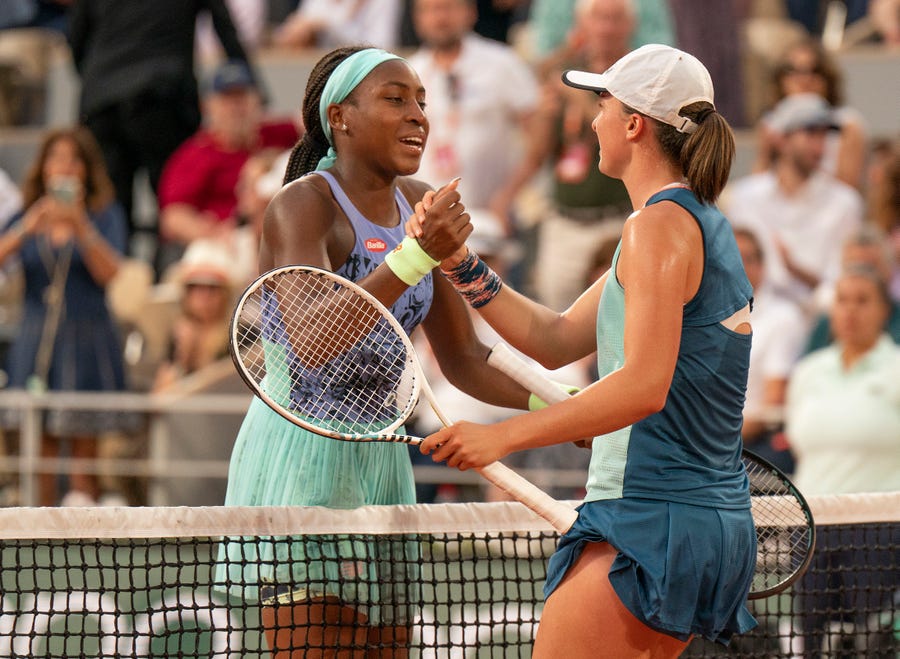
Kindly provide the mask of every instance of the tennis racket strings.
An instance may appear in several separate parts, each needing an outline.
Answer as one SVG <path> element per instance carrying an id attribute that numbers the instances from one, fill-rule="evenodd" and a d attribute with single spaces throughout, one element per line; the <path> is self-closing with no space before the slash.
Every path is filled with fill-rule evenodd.
<path id="1" fill-rule="evenodd" d="M 343 441 L 366 442 L 370 441 L 420 443 L 420 438 L 394 432 L 407 420 L 422 393 L 444 425 L 449 425 L 423 374 L 415 350 L 402 325 L 379 300 L 358 285 L 332 272 L 308 266 L 284 266 L 265 273 L 252 283 L 238 301 L 231 323 L 231 353 L 236 367 L 244 382 L 268 407 L 292 423 L 319 435 Z M 578 515 L 570 506 L 558 501 L 498 461 L 476 469 L 478 473 L 549 521 L 561 533 L 568 529 Z"/>
<path id="2" fill-rule="evenodd" d="M 367 299 L 348 289 L 332 277 L 309 270 L 285 269 L 260 282 L 259 286 L 248 291 L 236 311 L 240 316 L 233 321 L 234 339 L 245 376 L 251 378 L 261 391 L 279 406 L 317 426 L 345 434 L 370 434 L 390 432 L 400 426 L 415 406 L 419 392 L 413 357 L 395 328 L 384 314 Z"/>
<path id="3" fill-rule="evenodd" d="M 757 539 L 757 564 L 751 589 L 751 599 L 756 599 L 780 592 L 804 573 L 811 559 L 815 542 L 815 528 L 809 508 L 802 496 L 779 470 L 754 454 L 744 450 L 742 457 L 750 485 L 751 504 Z"/>

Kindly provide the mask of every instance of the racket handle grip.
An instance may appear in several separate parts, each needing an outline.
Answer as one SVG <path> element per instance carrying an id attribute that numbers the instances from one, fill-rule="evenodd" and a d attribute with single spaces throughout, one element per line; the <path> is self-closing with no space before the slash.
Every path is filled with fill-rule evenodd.
<path id="1" fill-rule="evenodd" d="M 497 343 L 491 350 L 487 359 L 488 363 L 507 375 L 549 404 L 563 401 L 569 397 L 568 392 L 563 389 L 512 352 L 504 343 Z M 486 478 L 524 502 L 528 496 L 528 489 L 536 490 L 543 497 L 535 502 L 535 507 L 526 503 L 533 510 L 538 511 L 537 506 L 545 505 L 541 499 L 549 499 L 553 506 L 548 509 L 557 514 L 555 508 L 562 507 L 558 512 L 558 517 L 568 531 L 578 514 L 570 507 L 560 503 L 513 472 L 510 472 L 525 484 L 525 493 L 515 493 L 494 481 L 491 475 L 484 474 Z M 488 465 L 489 469 L 497 466 L 506 468 L 501 464 Z M 522 487 L 518 482 L 509 486 Z M 559 525 L 554 523 L 555 528 L 562 531 Z M 498 474 L 502 478 L 506 477 L 502 474 Z M 547 514 L 541 513 L 545 518 Z"/>
<path id="2" fill-rule="evenodd" d="M 551 523 L 555 530 L 562 534 L 569 530 L 576 520 L 578 516 L 576 511 L 568 505 L 558 501 L 514 471 L 499 462 L 495 462 L 477 470 L 483 477 L 510 495 L 530 509 Z"/>
<path id="3" fill-rule="evenodd" d="M 558 403 L 569 398 L 569 393 L 512 352 L 505 343 L 498 343 L 491 348 L 486 362 L 504 373 L 548 404 Z"/>

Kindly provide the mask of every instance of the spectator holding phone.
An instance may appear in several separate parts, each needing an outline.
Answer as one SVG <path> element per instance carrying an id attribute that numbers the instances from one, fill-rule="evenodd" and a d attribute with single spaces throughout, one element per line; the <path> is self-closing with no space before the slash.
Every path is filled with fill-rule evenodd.
<path id="1" fill-rule="evenodd" d="M 8 356 L 9 387 L 57 391 L 113 391 L 126 389 L 125 376 L 119 338 L 105 298 L 106 287 L 117 273 L 126 242 L 127 226 L 122 207 L 118 204 L 99 147 L 86 128 L 66 128 L 47 132 L 23 183 L 23 211 L 15 215 L 0 236 L 0 263 L 15 255 L 21 260 L 24 277 L 24 306 L 21 324 Z M 96 458 L 98 435 L 107 431 L 127 430 L 134 417 L 115 412 L 61 409 L 49 411 L 44 421 L 43 456 L 54 457 L 59 453 L 62 439 L 70 440 L 70 455 L 79 458 Z M 95 475 L 72 473 L 64 505 L 92 505 L 100 494 Z M 42 474 L 40 482 L 40 505 L 55 505 L 57 501 L 55 474 Z M 9 424 L 16 422 L 9 413 L 3 421 Z"/>

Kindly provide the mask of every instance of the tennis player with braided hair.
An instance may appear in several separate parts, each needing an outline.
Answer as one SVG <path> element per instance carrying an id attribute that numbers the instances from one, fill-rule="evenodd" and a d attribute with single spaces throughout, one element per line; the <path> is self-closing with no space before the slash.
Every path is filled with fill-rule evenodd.
<path id="1" fill-rule="evenodd" d="M 421 324 L 446 378 L 471 395 L 497 405 L 526 409 L 529 393 L 485 363 L 489 348 L 478 341 L 466 305 L 446 279 L 432 276 L 432 268 L 462 247 L 472 228 L 453 181 L 435 194 L 427 184 L 408 177 L 418 169 L 430 128 L 424 110 L 425 92 L 417 75 L 404 59 L 379 49 L 348 46 L 323 55 L 310 74 L 303 103 L 303 117 L 307 132 L 292 151 L 282 188 L 266 209 L 259 261 L 260 273 L 283 265 L 304 264 L 331 270 L 361 285 L 391 309 L 408 334 Z M 359 545 L 345 540 L 309 537 L 291 542 L 284 539 L 261 547 L 254 557 L 250 546 L 229 545 L 220 563 L 220 583 L 230 579 L 234 593 L 261 601 L 268 643 L 276 657 L 347 656 L 405 656 L 412 596 L 383 569 L 402 573 L 413 557 L 386 554 L 374 543 L 361 555 Z M 408 448 L 401 444 L 339 442 L 316 436 L 286 420 L 254 398 L 240 430 L 231 456 L 226 505 L 302 505 L 349 509 L 365 505 L 414 503 L 416 498 Z M 428 227 L 417 240 L 405 236 L 404 223 L 427 191 L 429 195 Z"/>
<path id="2" fill-rule="evenodd" d="M 725 643 L 756 625 L 745 604 L 755 566 L 755 537 L 747 478 L 741 463 L 741 421 L 751 339 L 749 313 L 752 294 L 729 223 L 713 203 L 726 183 L 734 152 L 733 135 L 725 119 L 714 110 L 712 81 L 705 67 L 693 55 L 655 43 L 630 52 L 602 74 L 568 70 L 563 77 L 565 84 L 598 93 L 597 113 L 593 123 L 601 151 L 600 171 L 624 181 L 633 205 L 610 270 L 563 313 L 552 311 L 507 288 L 471 251 L 461 250 L 440 264 L 446 276 L 508 342 L 551 369 L 597 352 L 600 380 L 565 401 L 488 426 L 459 422 L 428 437 L 420 450 L 461 470 L 481 466 L 518 450 L 593 437 L 586 497 L 573 528 L 563 536 L 548 566 L 546 597 L 533 657 L 678 657 L 694 634 Z M 427 226 L 427 218 L 407 224 L 412 236 Z"/>

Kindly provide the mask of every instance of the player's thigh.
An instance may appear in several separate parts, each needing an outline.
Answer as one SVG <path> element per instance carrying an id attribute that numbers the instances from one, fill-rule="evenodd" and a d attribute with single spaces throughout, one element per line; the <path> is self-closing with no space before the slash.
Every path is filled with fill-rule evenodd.
<path id="1" fill-rule="evenodd" d="M 368 642 L 367 659 L 405 659 L 409 654 L 410 628 L 403 626 L 386 626 L 384 627 L 369 627 L 368 632 Z"/>
<path id="2" fill-rule="evenodd" d="M 335 656 L 335 651 L 341 649 L 363 656 L 359 650 L 367 645 L 367 629 L 365 617 L 351 607 L 347 606 L 332 598 L 327 598 L 266 607 L 262 609 L 263 623 L 270 649 L 278 657 L 303 657 L 310 659 L 314 657 Z"/>
<path id="3" fill-rule="evenodd" d="M 653 630 L 632 614 L 622 603 L 609 581 L 609 570 L 618 552 L 607 543 L 588 543 L 580 556 L 548 599 L 542 613 L 533 655 L 534 659 L 547 659 L 560 656 L 560 650 L 565 649 L 565 656 L 572 659 L 601 657 L 622 658 L 646 657 L 651 658 L 678 657 L 688 644 L 675 638 Z"/>

